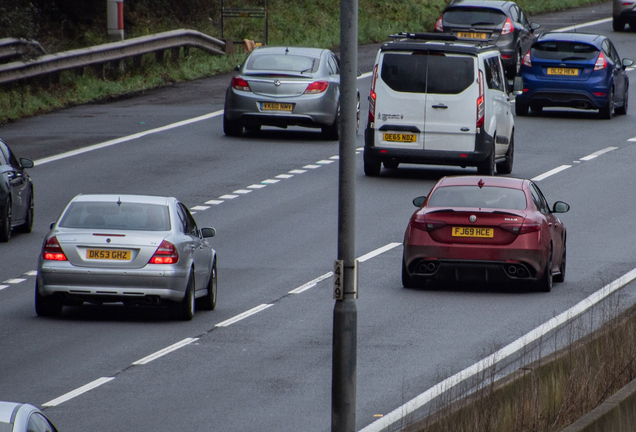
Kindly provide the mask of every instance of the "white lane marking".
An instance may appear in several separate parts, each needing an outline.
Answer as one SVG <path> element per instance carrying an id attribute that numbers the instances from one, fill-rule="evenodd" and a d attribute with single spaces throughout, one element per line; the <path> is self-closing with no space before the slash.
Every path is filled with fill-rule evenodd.
<path id="1" fill-rule="evenodd" d="M 22 278 L 13 278 L 15 279 L 10 279 L 3 282 L 3 283 L 8 284 L 17 284 L 25 281 L 28 279 Z"/>
<path id="2" fill-rule="evenodd" d="M 320 165 L 316 165 L 310 164 L 303 167 L 304 168 L 311 169 L 315 169 L 320 167 Z"/>
<path id="3" fill-rule="evenodd" d="M 330 159 L 337 160 L 339 160 L 339 155 L 334 155 L 336 156 L 331 156 Z"/>
<path id="4" fill-rule="evenodd" d="M 558 32 L 565 32 L 582 28 L 591 26 L 608 22 L 612 21 L 612 18 L 605 18 L 607 19 L 603 19 L 585 23 L 577 25 L 561 28 L 553 31 Z"/>
<path id="5" fill-rule="evenodd" d="M 7 288 L 11 285 L 0 285 L 0 290 L 2 290 Z"/>
<path id="6" fill-rule="evenodd" d="M 290 294 L 299 294 L 315 286 L 320 282 L 328 278 L 333 276 L 333 272 L 329 272 L 293 290 L 289 291 Z"/>
<path id="7" fill-rule="evenodd" d="M 262 183 L 265 184 L 274 184 L 279 182 L 281 180 L 271 179 L 266 179 L 268 180 L 263 180 Z"/>
<path id="8" fill-rule="evenodd" d="M 451 388 L 465 380 L 481 373 L 486 369 L 542 337 L 559 326 L 581 314 L 614 292 L 636 279 L 636 269 L 634 269 L 592 294 L 575 305 L 496 352 L 469 367 L 439 383 L 395 410 L 364 428 L 359 432 L 377 432 L 386 428 L 395 422 L 402 419 Z"/>
<path id="9" fill-rule="evenodd" d="M 203 211 L 209 209 L 209 206 L 202 206 L 198 205 L 190 208 L 191 211 Z"/>
<path id="10" fill-rule="evenodd" d="M 234 199 L 238 197 L 238 195 L 235 195 L 228 194 L 218 197 L 221 199 L 227 199 L 229 200 Z"/>
<path id="11" fill-rule="evenodd" d="M 295 169 L 288 172 L 291 174 L 301 174 L 307 172 L 306 170 Z"/>
<path id="12" fill-rule="evenodd" d="M 223 200 L 208 200 L 210 201 L 206 201 L 205 204 L 216 205 L 218 205 L 224 202 Z"/>
<path id="13" fill-rule="evenodd" d="M 531 179 L 534 181 L 540 181 L 555 174 L 571 167 L 571 165 L 563 165 L 561 166 L 553 169 L 547 172 L 533 178 Z"/>
<path id="14" fill-rule="evenodd" d="M 253 184 L 249 186 L 246 188 L 253 189 L 260 189 L 266 187 L 266 184 Z"/>
<path id="15" fill-rule="evenodd" d="M 23 274 L 26 276 L 36 276 L 38 272 L 36 271 L 38 270 L 31 270 L 33 271 L 29 271 Z"/>
<path id="16" fill-rule="evenodd" d="M 626 141 L 632 142 L 636 142 L 636 137 L 632 138 L 631 138 Z"/>
<path id="17" fill-rule="evenodd" d="M 64 395 L 50 401 L 42 405 L 44 407 L 53 407 L 58 405 L 80 395 L 100 386 L 114 379 L 114 377 L 103 377 L 83 386 Z"/>
<path id="18" fill-rule="evenodd" d="M 371 76 L 372 74 L 372 72 L 367 72 L 362 74 L 357 78 L 360 79 L 367 78 Z"/>
<path id="19" fill-rule="evenodd" d="M 238 315 L 234 317 L 222 322 L 215 325 L 217 327 L 226 327 L 230 325 L 246 318 L 270 307 L 274 305 L 271 304 L 262 304 Z"/>
<path id="20" fill-rule="evenodd" d="M 281 175 L 277 175 L 276 178 L 284 179 L 288 179 L 294 176 L 291 174 L 279 174 Z"/>
<path id="21" fill-rule="evenodd" d="M 194 123 L 212 118 L 223 114 L 223 110 L 222 110 L 171 124 L 158 128 L 123 137 L 82 148 L 34 161 L 34 165 L 40 165 L 70 157 L 111 146 L 136 139 L 149 135 Z"/>
<path id="22" fill-rule="evenodd" d="M 244 195 L 252 192 L 252 190 L 244 189 L 240 189 L 233 192 L 235 194 L 240 194 Z"/>
<path id="23" fill-rule="evenodd" d="M 335 161 L 331 160 L 320 160 L 315 163 L 317 164 L 324 165 L 333 163 Z"/>
<path id="24" fill-rule="evenodd" d="M 355 149 L 358 151 L 363 151 L 364 149 L 364 147 L 360 147 Z"/>
<path id="25" fill-rule="evenodd" d="M 199 339 L 197 338 L 186 338 L 181 341 L 174 344 L 158 351 L 150 355 L 143 358 L 132 363 L 134 365 L 144 365 L 165 355 L 178 349 L 188 345 Z"/>
<path id="26" fill-rule="evenodd" d="M 601 155 L 614 150 L 618 149 L 618 147 L 607 147 L 607 148 L 600 150 L 582 158 L 580 158 L 580 160 L 587 161 L 591 160 Z"/>
<path id="27" fill-rule="evenodd" d="M 363 262 L 368 260 L 383 253 L 396 247 L 401 245 L 403 243 L 399 243 L 393 242 L 366 254 L 357 259 L 359 262 Z"/>

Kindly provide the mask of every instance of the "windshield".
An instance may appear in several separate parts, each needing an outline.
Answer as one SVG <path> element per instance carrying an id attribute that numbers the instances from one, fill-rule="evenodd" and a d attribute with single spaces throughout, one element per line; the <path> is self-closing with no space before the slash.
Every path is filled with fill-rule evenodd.
<path id="1" fill-rule="evenodd" d="M 430 197 L 428 203 L 428 207 L 448 207 L 487 208 L 511 210 L 522 210 L 526 209 L 527 205 L 525 194 L 522 190 L 499 187 L 459 186 L 439 187 Z"/>
<path id="2" fill-rule="evenodd" d="M 286 54 L 261 54 L 261 55 L 252 55 L 247 62 L 246 69 L 250 71 L 282 71 L 303 72 L 307 71 L 316 72 L 320 63 L 318 58 Z"/>
<path id="3" fill-rule="evenodd" d="M 452 8 L 443 13 L 443 19 L 445 24 L 452 25 L 471 26 L 475 25 L 494 26 L 500 25 L 506 20 L 507 16 L 501 11 L 495 9 L 481 8 L 462 7 L 460 8 Z"/>
<path id="4" fill-rule="evenodd" d="M 70 205 L 59 224 L 60 227 L 71 228 L 107 229 L 120 230 L 166 231 L 170 230 L 170 224 L 169 211 L 167 206 L 151 204 L 127 203 L 105 202 L 75 202 Z"/>
<path id="5" fill-rule="evenodd" d="M 579 42 L 563 41 L 547 41 L 545 42 L 535 43 L 532 47 L 532 56 L 541 59 L 562 61 L 577 60 L 584 60 L 588 61 L 594 59 L 598 54 L 598 49 L 591 45 Z"/>

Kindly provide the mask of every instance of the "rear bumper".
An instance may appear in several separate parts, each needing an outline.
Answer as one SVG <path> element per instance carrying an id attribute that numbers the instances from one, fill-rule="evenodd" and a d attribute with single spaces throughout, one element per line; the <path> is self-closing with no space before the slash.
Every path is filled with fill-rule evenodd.
<path id="1" fill-rule="evenodd" d="M 608 103 L 611 84 L 604 78 L 591 78 L 587 80 L 579 82 L 574 81 L 566 86 L 563 81 L 555 81 L 537 78 L 534 74 L 523 74 L 524 90 L 529 89 L 523 93 L 516 96 L 516 103 L 520 103 L 530 105 L 534 104 L 546 107 L 566 107 L 586 109 L 599 109 Z M 605 96 L 596 96 L 594 93 L 605 93 Z"/>

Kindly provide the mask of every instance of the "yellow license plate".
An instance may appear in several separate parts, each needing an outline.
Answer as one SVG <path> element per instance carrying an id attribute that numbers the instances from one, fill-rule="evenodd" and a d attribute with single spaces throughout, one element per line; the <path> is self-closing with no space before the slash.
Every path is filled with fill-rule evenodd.
<path id="1" fill-rule="evenodd" d="M 265 102 L 263 103 L 262 104 L 262 110 L 267 111 L 292 111 L 293 108 L 293 104 L 287 103 L 275 103 Z"/>
<path id="2" fill-rule="evenodd" d="M 494 238 L 494 228 L 462 227 L 452 227 L 452 237 L 462 237 L 485 238 Z"/>
<path id="3" fill-rule="evenodd" d="M 383 133 L 383 139 L 384 141 L 395 142 L 415 142 L 417 136 L 414 134 L 408 134 L 388 133 Z"/>
<path id="4" fill-rule="evenodd" d="M 131 251 L 125 250 L 112 250 L 92 249 L 88 249 L 86 253 L 86 258 L 89 259 L 115 260 L 131 260 Z"/>
<path id="5" fill-rule="evenodd" d="M 484 40 L 487 39 L 487 33 L 473 32 L 458 32 L 457 35 L 458 38 L 480 39 Z"/>
<path id="6" fill-rule="evenodd" d="M 548 68 L 547 70 L 547 74 L 550 75 L 575 76 L 578 76 L 579 72 L 579 70 L 575 68 Z"/>

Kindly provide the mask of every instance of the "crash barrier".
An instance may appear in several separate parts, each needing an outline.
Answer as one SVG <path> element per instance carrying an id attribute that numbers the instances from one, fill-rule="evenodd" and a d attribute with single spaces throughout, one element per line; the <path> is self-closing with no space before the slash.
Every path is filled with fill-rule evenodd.
<path id="1" fill-rule="evenodd" d="M 180 48 L 184 47 L 185 56 L 189 48 L 194 47 L 215 55 L 224 55 L 225 42 L 197 31 L 181 29 L 96 46 L 37 57 L 31 60 L 14 62 L 0 65 L 0 84 L 31 78 L 46 78 L 52 82 L 59 82 L 59 72 L 67 70 L 74 70 L 81 75 L 85 67 L 90 66 L 103 74 L 104 67 L 109 64 L 123 71 L 124 65 L 123 60 L 132 57 L 134 67 L 141 67 L 142 55 L 155 52 L 157 61 L 164 62 L 165 50 L 171 50 L 173 57 L 179 55 Z"/>
<path id="2" fill-rule="evenodd" d="M 14 57 L 26 55 L 43 55 L 47 53 L 38 42 L 21 38 L 2 38 L 0 41 L 0 62 L 3 62 Z"/>

